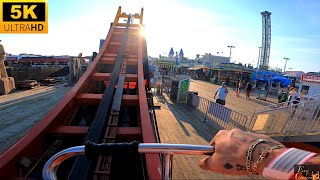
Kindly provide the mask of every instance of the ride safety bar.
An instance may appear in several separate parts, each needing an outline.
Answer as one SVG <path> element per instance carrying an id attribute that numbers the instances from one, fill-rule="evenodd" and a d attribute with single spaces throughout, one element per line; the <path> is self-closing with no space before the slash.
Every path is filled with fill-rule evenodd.
<path id="1" fill-rule="evenodd" d="M 42 175 L 44 179 L 57 179 L 56 174 L 58 168 L 61 163 L 65 160 L 74 156 L 85 155 L 89 160 L 100 155 L 109 155 L 130 152 L 136 152 L 149 154 L 152 153 L 159 154 L 163 154 L 162 171 L 162 179 L 167 180 L 171 179 L 171 172 L 173 155 L 177 154 L 188 155 L 212 155 L 214 152 L 214 146 L 197 145 L 185 144 L 176 144 L 154 143 L 140 143 L 136 141 L 129 143 L 103 143 L 99 144 L 91 142 L 87 142 L 86 145 L 72 147 L 61 151 L 56 154 L 49 159 L 44 166 L 42 171 Z"/>

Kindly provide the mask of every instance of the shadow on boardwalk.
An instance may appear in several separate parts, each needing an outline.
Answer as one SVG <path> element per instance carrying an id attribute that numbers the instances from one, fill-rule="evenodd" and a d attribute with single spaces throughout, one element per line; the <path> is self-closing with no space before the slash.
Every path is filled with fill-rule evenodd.
<path id="1" fill-rule="evenodd" d="M 192 126 L 196 133 L 201 137 L 208 142 L 210 142 L 212 138 L 219 130 L 224 128 L 213 122 L 210 123 L 205 114 L 192 106 L 184 103 L 177 103 L 173 102 L 165 95 L 166 96 L 162 96 L 163 100 L 163 101 L 166 106 L 162 106 L 163 108 L 167 107 L 171 112 L 174 115 L 175 119 L 180 126 L 184 132 L 186 136 L 190 136 L 190 132 L 189 132 L 188 128 L 186 128 L 184 124 L 187 123 Z"/>
<path id="2" fill-rule="evenodd" d="M 158 99 L 161 108 L 155 110 L 157 119 L 161 142 L 164 143 L 190 144 L 207 145 L 219 130 L 221 127 L 215 125 L 204 120 L 205 114 L 201 112 L 197 109 L 193 107 L 186 104 L 178 103 L 173 103 L 166 95 L 154 97 Z M 192 155 L 175 155 L 173 162 L 173 168 L 172 175 L 173 179 L 264 179 L 260 176 L 251 177 L 247 176 L 235 176 L 225 175 L 208 171 L 202 170 L 198 165 L 198 161 L 208 156 Z"/>

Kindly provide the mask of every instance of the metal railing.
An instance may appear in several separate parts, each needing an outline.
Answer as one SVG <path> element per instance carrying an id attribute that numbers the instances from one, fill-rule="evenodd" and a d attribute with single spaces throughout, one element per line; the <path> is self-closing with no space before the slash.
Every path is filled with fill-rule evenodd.
<path id="1" fill-rule="evenodd" d="M 295 104 L 288 102 L 282 103 L 278 106 L 275 105 L 270 108 L 272 106 L 265 107 L 264 110 L 261 108 L 256 110 L 251 120 L 251 126 L 250 130 L 255 132 L 259 132 L 267 134 L 280 134 L 286 136 L 291 136 L 299 134 L 311 133 L 320 131 L 320 101 L 314 100 L 308 100 Z"/>
<path id="2" fill-rule="evenodd" d="M 238 128 L 245 131 L 251 131 L 259 133 L 272 134 L 279 134 L 287 136 L 290 136 L 298 134 L 318 132 L 320 131 L 320 101 L 313 97 L 319 97 L 320 95 L 316 95 L 309 98 L 305 101 L 295 104 L 291 101 L 263 107 L 264 108 L 257 108 L 250 121 L 246 115 L 230 109 L 226 107 L 199 96 L 191 92 L 189 94 L 188 103 L 197 108 L 201 113 L 202 111 L 204 121 L 209 122 L 219 129 L 229 130 L 234 128 Z"/>
<path id="3" fill-rule="evenodd" d="M 137 152 L 147 154 L 161 154 L 164 156 L 162 164 L 162 180 L 168 180 L 172 179 L 172 164 L 173 156 L 178 154 L 183 155 L 212 155 L 214 152 L 214 146 L 199 145 L 185 144 L 175 144 L 153 143 L 143 143 L 133 142 L 131 143 L 118 143 L 88 144 L 80 146 L 72 147 L 61 151 L 57 153 L 48 160 L 42 169 L 42 173 L 43 179 L 47 180 L 48 179 L 53 180 L 57 179 L 56 173 L 60 164 L 64 161 L 74 156 L 83 155 L 90 159 L 96 155 L 103 154 L 113 154 L 116 152 L 120 153 L 131 152 Z"/>
<path id="4" fill-rule="evenodd" d="M 294 101 L 297 101 L 295 100 L 291 100 L 293 101 L 288 101 L 280 103 L 270 105 L 255 109 L 255 113 L 264 113 L 270 111 L 277 110 L 282 108 L 283 109 L 289 109 L 292 107 L 289 105 L 292 105 Z M 306 106 L 308 102 L 313 101 L 319 101 L 320 99 L 320 94 L 319 94 L 307 97 L 305 97 L 301 98 L 300 102 L 294 105 L 297 107 L 304 106 Z"/>
<path id="5" fill-rule="evenodd" d="M 318 101 L 316 100 L 320 101 L 320 94 L 318 94 L 308 97 L 306 103 L 308 103 L 310 101 L 316 101 L 314 100 Z"/>
<path id="6" fill-rule="evenodd" d="M 291 100 L 293 101 L 288 101 L 280 103 L 270 105 L 261 107 L 260 108 L 256 108 L 255 113 L 265 113 L 271 111 L 282 109 L 287 109 L 292 107 L 290 106 L 294 104 L 292 103 L 297 100 Z M 304 101 L 300 101 L 299 103 L 295 104 L 295 106 L 303 106 L 305 105 Z"/>
<path id="7" fill-rule="evenodd" d="M 217 103 L 213 102 L 209 100 L 192 93 L 189 92 L 189 94 L 188 103 L 193 105 L 195 107 L 201 112 L 203 113 L 204 122 L 205 121 L 210 123 L 219 129 L 232 130 L 230 129 L 237 128 L 246 131 L 250 128 L 250 124 L 248 120 L 248 116 L 239 112 L 230 109 Z"/>

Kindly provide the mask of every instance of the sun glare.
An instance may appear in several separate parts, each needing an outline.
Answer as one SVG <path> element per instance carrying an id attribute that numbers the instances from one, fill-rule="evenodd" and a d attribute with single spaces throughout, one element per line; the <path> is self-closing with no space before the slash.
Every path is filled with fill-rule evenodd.
<path id="1" fill-rule="evenodd" d="M 143 26 L 141 29 L 140 27 L 140 33 L 139 31 L 140 36 L 145 37 L 145 32 Z"/>

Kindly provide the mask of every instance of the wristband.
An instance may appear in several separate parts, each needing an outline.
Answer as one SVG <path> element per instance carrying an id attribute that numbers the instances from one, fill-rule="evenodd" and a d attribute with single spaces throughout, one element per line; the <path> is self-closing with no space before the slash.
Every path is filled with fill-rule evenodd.
<path id="1" fill-rule="evenodd" d="M 314 153 L 294 148 L 289 148 L 289 149 L 283 152 L 270 162 L 266 168 L 264 168 L 263 172 L 263 176 L 268 178 L 275 179 L 289 179 L 293 176 L 294 172 L 294 165 L 301 165 L 305 163 L 311 159 L 311 158 L 317 154 L 318 153 Z"/>

